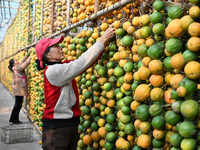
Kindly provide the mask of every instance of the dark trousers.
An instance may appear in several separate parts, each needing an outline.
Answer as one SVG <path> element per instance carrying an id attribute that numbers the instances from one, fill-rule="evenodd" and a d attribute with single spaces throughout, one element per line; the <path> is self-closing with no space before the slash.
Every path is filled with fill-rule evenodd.
<path id="1" fill-rule="evenodd" d="M 19 114 L 22 107 L 23 97 L 24 96 L 15 96 L 15 103 L 11 114 L 9 122 L 15 122 L 19 121 Z"/>
<path id="2" fill-rule="evenodd" d="M 54 129 L 43 129 L 42 142 L 43 143 L 42 146 L 43 150 L 77 150 L 77 143 L 79 138 L 78 133 L 78 125 L 76 126 L 65 127 Z"/>

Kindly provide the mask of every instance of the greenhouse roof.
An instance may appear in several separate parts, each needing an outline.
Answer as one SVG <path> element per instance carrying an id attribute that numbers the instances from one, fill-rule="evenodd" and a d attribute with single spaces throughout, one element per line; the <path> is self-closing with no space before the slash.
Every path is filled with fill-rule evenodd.
<path id="1" fill-rule="evenodd" d="M 0 0 L 0 15 L 1 13 L 0 18 L 0 44 L 4 38 L 7 28 L 12 24 L 17 13 L 20 1 L 21 0 Z"/>

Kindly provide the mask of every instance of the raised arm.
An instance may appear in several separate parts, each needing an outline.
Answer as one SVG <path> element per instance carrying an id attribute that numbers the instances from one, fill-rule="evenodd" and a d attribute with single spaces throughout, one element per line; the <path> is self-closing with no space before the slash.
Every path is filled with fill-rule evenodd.
<path id="1" fill-rule="evenodd" d="M 30 64 L 31 59 L 30 55 L 28 58 L 28 56 L 24 56 L 27 57 L 25 61 L 19 65 L 17 69 L 22 71 L 23 70 Z"/>
<path id="2" fill-rule="evenodd" d="M 69 82 L 80 74 L 95 62 L 105 48 L 106 42 L 108 42 L 111 38 L 115 36 L 115 30 L 111 25 L 104 33 L 104 35 L 91 47 L 76 60 L 66 64 L 60 64 L 49 66 L 47 70 L 46 71 L 46 76 L 50 83 L 56 86 L 61 86 Z"/>
<path id="3" fill-rule="evenodd" d="M 24 63 L 27 59 L 29 57 L 29 53 L 27 53 L 21 61 L 20 64 Z"/>
<path id="4" fill-rule="evenodd" d="M 113 27 L 113 25 L 110 25 L 110 26 L 105 32 L 101 38 L 98 40 L 101 41 L 102 44 L 106 47 L 106 45 L 109 43 L 107 43 L 112 37 L 113 39 L 114 34 L 113 36 L 114 32 L 115 29 Z M 92 66 L 96 63 L 97 63 L 97 62 L 101 57 L 102 56 L 104 51 L 102 51 L 96 59 L 87 69 Z"/>
<path id="5" fill-rule="evenodd" d="M 102 44 L 106 47 L 107 43 L 114 35 L 112 34 L 114 34 L 114 30 L 115 30 L 113 27 L 113 25 L 110 25 L 110 26 L 99 40 L 99 42 L 100 40 Z M 99 59 L 100 59 L 104 52 L 104 50 L 103 50 L 92 64 L 81 73 L 81 74 L 86 71 L 86 70 L 92 66 L 96 63 L 97 63 Z"/>

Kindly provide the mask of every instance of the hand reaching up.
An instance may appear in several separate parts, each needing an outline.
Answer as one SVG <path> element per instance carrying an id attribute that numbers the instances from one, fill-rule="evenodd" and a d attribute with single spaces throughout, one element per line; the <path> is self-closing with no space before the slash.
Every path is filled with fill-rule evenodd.
<path id="1" fill-rule="evenodd" d="M 115 27 L 114 29 L 113 24 L 111 24 L 108 28 L 103 34 L 99 40 L 105 45 L 107 44 L 107 42 L 115 36 Z"/>

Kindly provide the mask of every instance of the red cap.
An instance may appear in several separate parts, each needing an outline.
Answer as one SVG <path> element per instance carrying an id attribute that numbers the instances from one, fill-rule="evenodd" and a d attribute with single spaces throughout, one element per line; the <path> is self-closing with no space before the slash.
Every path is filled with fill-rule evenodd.
<path id="1" fill-rule="evenodd" d="M 40 66 L 43 67 L 42 62 L 43 53 L 45 52 L 47 48 L 58 43 L 61 43 L 64 39 L 64 37 L 62 36 L 55 39 L 47 38 L 45 38 L 39 41 L 36 45 L 35 49 L 37 58 L 40 60 Z"/>

